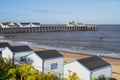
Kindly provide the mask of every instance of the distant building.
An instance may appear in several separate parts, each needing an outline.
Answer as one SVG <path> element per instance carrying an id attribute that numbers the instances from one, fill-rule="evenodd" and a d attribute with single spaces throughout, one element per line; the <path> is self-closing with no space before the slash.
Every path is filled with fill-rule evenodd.
<path id="1" fill-rule="evenodd" d="M 86 25 L 82 23 L 78 23 L 73 21 L 68 23 L 67 22 L 67 26 L 71 26 L 69 27 L 74 26 L 86 26 Z"/>
<path id="2" fill-rule="evenodd" d="M 14 28 L 19 27 L 17 23 L 9 22 L 5 22 L 0 24 L 1 28 Z"/>
<path id="3" fill-rule="evenodd" d="M 19 26 L 22 27 L 30 27 L 32 25 L 29 23 L 19 23 Z"/>
<path id="4" fill-rule="evenodd" d="M 19 23 L 19 26 L 22 27 L 40 27 L 40 23 Z"/>
<path id="5" fill-rule="evenodd" d="M 40 27 L 41 26 L 40 23 L 31 23 L 31 26 L 34 27 Z"/>
<path id="6" fill-rule="evenodd" d="M 80 80 L 91 80 L 93 78 L 99 78 L 100 79 L 104 78 L 108 78 L 112 77 L 112 66 L 108 63 L 100 58 L 96 56 L 91 57 L 78 60 L 73 61 L 65 64 L 64 67 L 64 74 L 69 75 L 68 70 L 70 70 L 76 73 L 80 78 Z"/>

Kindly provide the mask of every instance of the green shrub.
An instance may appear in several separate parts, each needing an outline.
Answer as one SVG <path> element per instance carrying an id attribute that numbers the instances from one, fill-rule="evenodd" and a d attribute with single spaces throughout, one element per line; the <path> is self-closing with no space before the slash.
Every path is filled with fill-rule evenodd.
<path id="1" fill-rule="evenodd" d="M 73 72 L 70 70 L 68 70 L 69 75 L 70 76 L 61 78 L 61 80 L 80 80 L 80 79 L 75 72 Z"/>

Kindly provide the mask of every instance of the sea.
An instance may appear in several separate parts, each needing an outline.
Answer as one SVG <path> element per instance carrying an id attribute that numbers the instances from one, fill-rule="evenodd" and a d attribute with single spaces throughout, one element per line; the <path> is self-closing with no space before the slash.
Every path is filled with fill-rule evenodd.
<path id="1" fill-rule="evenodd" d="M 16 36 L 12 37 L 0 37 L 0 42 L 9 42 L 10 44 L 17 45 L 27 45 L 31 47 L 42 48 L 51 49 L 62 50 L 71 52 L 75 52 L 79 54 L 80 53 L 90 54 L 100 56 L 98 55 L 107 56 L 118 58 L 120 58 L 120 25 L 114 24 L 116 25 L 96 25 L 98 29 L 97 31 L 80 31 L 62 32 L 50 32 L 32 33 L 25 33 L 13 34 Z"/>

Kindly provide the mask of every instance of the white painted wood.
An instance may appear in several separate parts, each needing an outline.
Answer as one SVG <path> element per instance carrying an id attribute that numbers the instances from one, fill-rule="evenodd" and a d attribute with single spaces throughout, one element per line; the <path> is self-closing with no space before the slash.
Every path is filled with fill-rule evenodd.
<path id="1" fill-rule="evenodd" d="M 50 59 L 44 61 L 44 70 L 45 74 L 47 72 L 55 72 L 56 74 L 60 74 L 58 73 L 63 74 L 63 70 L 64 66 L 63 68 L 64 63 L 64 59 L 65 58 L 61 57 L 56 58 L 58 57 Z M 54 64 L 52 63 L 57 63 L 58 67 L 57 65 L 57 69 L 51 69 L 51 64 Z"/>
<path id="2" fill-rule="evenodd" d="M 108 67 L 104 67 L 100 69 L 96 70 L 95 69 L 92 73 L 92 78 L 97 77 L 99 77 L 101 75 L 105 75 L 105 77 L 111 77 L 111 66 L 106 66 Z"/>
<path id="3" fill-rule="evenodd" d="M 42 69 L 43 65 L 42 67 L 43 60 L 35 53 L 32 54 L 27 57 L 27 59 L 31 60 L 32 63 L 31 64 L 34 68 L 41 72 L 42 72 Z M 28 61 L 28 63 L 29 63 L 29 62 Z"/>
<path id="4" fill-rule="evenodd" d="M 15 52 L 14 55 L 14 60 L 15 64 L 16 62 L 20 64 L 21 63 L 22 63 L 20 59 L 22 58 L 20 57 L 26 56 L 35 52 L 31 51 L 25 51 L 23 52 Z"/>
<path id="5" fill-rule="evenodd" d="M 70 70 L 74 72 L 79 76 L 80 80 L 91 80 L 90 77 L 93 78 L 97 78 L 101 75 L 105 75 L 105 77 L 113 77 L 111 76 L 112 72 L 111 69 L 112 71 L 112 67 L 110 66 L 108 66 L 97 69 L 91 71 L 89 70 L 79 62 L 75 61 L 64 65 L 64 76 L 67 77 L 69 76 L 68 70 Z"/>
<path id="6" fill-rule="evenodd" d="M 69 63 L 64 65 L 64 76 L 67 77 L 69 76 L 68 70 L 72 70 L 70 71 L 74 72 L 79 76 L 80 80 L 89 80 L 90 78 L 90 71 L 87 70 L 83 65 L 76 61 Z"/>
<path id="7" fill-rule="evenodd" d="M 2 57 L 8 59 L 12 59 L 13 57 L 13 53 L 7 46 L 2 52 Z"/>

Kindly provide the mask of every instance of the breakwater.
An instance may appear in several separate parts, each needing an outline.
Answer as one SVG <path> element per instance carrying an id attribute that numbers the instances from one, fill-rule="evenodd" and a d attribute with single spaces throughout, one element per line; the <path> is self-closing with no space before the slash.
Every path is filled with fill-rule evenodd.
<path id="1" fill-rule="evenodd" d="M 17 33 L 32 33 L 45 32 L 56 32 L 69 31 L 96 31 L 97 29 L 97 27 L 93 26 L 85 26 L 87 27 L 83 26 L 74 26 L 70 27 L 64 26 L 59 26 L 55 27 L 57 26 L 43 27 L 44 26 L 40 27 L 29 27 L 15 28 L 0 28 L 0 34 L 4 34 Z"/>

